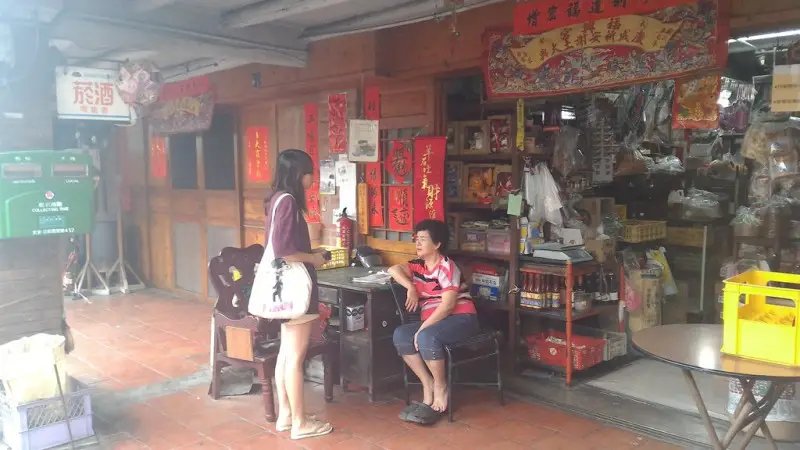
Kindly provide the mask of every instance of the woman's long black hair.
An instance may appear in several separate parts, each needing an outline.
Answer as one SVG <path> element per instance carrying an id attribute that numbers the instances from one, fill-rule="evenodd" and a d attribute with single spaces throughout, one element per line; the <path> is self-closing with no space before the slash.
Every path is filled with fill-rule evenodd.
<path id="1" fill-rule="evenodd" d="M 302 184 L 302 179 L 305 174 L 314 174 L 314 164 L 311 158 L 306 152 L 296 149 L 288 149 L 283 151 L 279 154 L 273 176 L 272 191 L 265 201 L 265 207 L 268 207 L 272 197 L 275 193 L 283 191 L 292 195 L 302 212 L 307 212 L 305 190 Z"/>

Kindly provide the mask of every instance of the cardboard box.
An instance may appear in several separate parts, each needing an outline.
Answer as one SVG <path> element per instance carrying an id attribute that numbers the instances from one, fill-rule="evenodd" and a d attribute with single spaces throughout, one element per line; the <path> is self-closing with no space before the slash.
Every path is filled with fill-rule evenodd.
<path id="1" fill-rule="evenodd" d="M 687 323 L 687 316 L 689 311 L 690 295 L 688 282 L 676 280 L 676 285 L 678 289 L 678 295 L 666 297 L 662 310 L 662 324 L 666 325 L 671 324 L 683 324 Z"/>
<path id="2" fill-rule="evenodd" d="M 640 307 L 635 311 L 630 313 L 628 319 L 630 331 L 634 332 L 661 325 L 662 313 L 662 304 L 664 299 L 663 290 L 663 281 L 661 277 L 653 277 L 639 270 L 633 270 L 629 278 L 629 282 L 631 282 L 635 291 L 642 296 Z"/>
<path id="3" fill-rule="evenodd" d="M 576 207 L 579 212 L 587 215 L 586 225 L 595 229 L 602 224 L 602 216 L 613 215 L 615 212 L 615 200 L 611 197 L 595 197 L 593 198 L 584 198 L 576 204 Z"/>
<path id="4" fill-rule="evenodd" d="M 613 260 L 616 247 L 616 240 L 612 239 L 590 239 L 585 242 L 584 246 L 585 250 L 593 256 L 596 261 L 601 263 Z"/>

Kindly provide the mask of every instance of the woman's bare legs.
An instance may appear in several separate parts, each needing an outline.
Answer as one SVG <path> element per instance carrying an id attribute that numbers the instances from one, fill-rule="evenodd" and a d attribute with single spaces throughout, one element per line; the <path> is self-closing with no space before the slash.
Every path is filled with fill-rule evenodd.
<path id="1" fill-rule="evenodd" d="M 292 412 L 286 386 L 286 363 L 284 355 L 291 350 L 285 350 L 285 340 L 281 339 L 279 353 L 276 360 L 275 375 L 274 377 L 277 391 L 278 405 L 278 412 L 276 424 L 276 429 L 281 430 L 287 430 L 291 427 L 292 421 Z"/>
<path id="2" fill-rule="evenodd" d="M 315 430 L 320 425 L 308 420 L 305 413 L 304 400 L 304 384 L 303 367 L 312 329 L 316 321 L 297 324 L 283 324 L 281 330 L 281 344 L 278 359 L 282 366 L 282 386 L 278 388 L 279 394 L 279 411 L 278 418 L 280 425 L 287 425 L 291 423 L 293 435 L 306 433 Z M 278 380 L 278 370 L 276 366 L 276 383 Z"/>

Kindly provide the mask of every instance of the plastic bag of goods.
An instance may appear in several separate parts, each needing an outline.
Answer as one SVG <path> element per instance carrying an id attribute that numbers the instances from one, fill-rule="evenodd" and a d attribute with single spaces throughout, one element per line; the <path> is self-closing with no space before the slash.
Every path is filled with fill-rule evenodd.
<path id="1" fill-rule="evenodd" d="M 797 382 L 788 386 L 765 419 L 775 440 L 782 440 L 795 441 L 800 438 L 800 401 L 797 394 Z M 727 412 L 733 414 L 743 395 L 743 388 L 737 379 L 729 379 Z M 752 389 L 756 401 L 761 401 L 769 388 L 769 383 L 765 381 L 757 381 Z"/>
<path id="2" fill-rule="evenodd" d="M 37 334 L 7 343 L 0 346 L 0 383 L 6 402 L 13 405 L 27 403 L 37 400 L 57 397 L 59 393 L 54 367 L 58 369 L 63 391 L 66 389 L 66 374 L 63 369 L 65 357 L 65 337 L 47 334 Z"/>

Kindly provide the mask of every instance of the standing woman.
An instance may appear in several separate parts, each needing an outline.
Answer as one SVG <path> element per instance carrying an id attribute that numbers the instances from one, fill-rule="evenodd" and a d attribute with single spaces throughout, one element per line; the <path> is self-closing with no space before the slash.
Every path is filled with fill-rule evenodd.
<path id="1" fill-rule="evenodd" d="M 309 155 L 301 150 L 289 149 L 279 154 L 273 177 L 272 191 L 265 200 L 267 237 L 272 234 L 272 244 L 276 259 L 281 258 L 289 262 L 300 262 L 305 264 L 312 282 L 312 289 L 309 308 L 305 316 L 282 322 L 280 345 L 275 371 L 279 410 L 276 426 L 277 432 L 291 431 L 291 438 L 295 440 L 325 435 L 332 431 L 331 425 L 306 416 L 304 408 L 304 385 L 303 366 L 313 326 L 318 318 L 318 291 L 316 269 L 326 262 L 321 249 L 312 250 L 308 226 L 303 215 L 306 211 L 306 190 L 312 187 L 314 169 L 313 162 Z M 290 195 L 279 202 L 274 219 L 270 216 L 277 201 L 284 192 Z M 276 228 L 271 234 L 270 224 Z"/>

